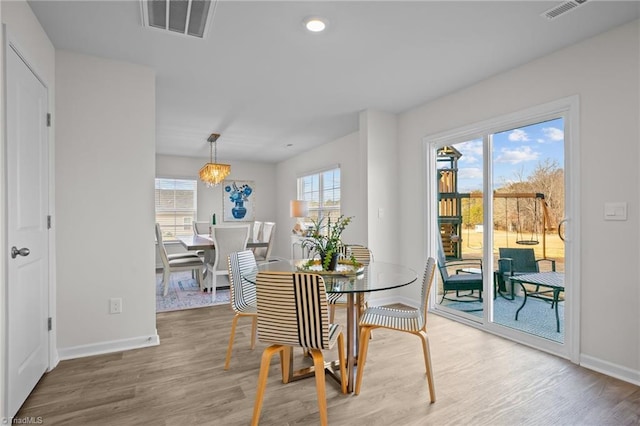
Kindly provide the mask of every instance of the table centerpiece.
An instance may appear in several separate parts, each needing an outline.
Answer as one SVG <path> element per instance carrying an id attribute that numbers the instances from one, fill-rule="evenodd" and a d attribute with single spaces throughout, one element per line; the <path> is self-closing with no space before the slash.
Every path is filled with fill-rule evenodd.
<path id="1" fill-rule="evenodd" d="M 319 256 L 320 260 L 319 265 L 326 271 L 335 271 L 338 264 L 340 254 L 344 252 L 344 245 L 341 239 L 342 232 L 350 223 L 353 217 L 342 215 L 333 222 L 330 217 L 322 217 L 317 221 L 312 219 L 313 226 L 311 234 L 301 242 L 302 247 L 313 251 L 315 256 Z M 318 264 L 317 260 L 312 258 L 307 262 L 307 266 L 310 267 Z M 353 256 L 349 261 L 353 266 L 357 266 Z"/>

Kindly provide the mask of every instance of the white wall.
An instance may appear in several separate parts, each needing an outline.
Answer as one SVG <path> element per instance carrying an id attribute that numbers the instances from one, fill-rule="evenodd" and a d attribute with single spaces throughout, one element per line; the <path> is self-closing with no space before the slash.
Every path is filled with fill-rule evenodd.
<path id="1" fill-rule="evenodd" d="M 582 246 L 581 251 L 581 364 L 640 383 L 640 352 L 639 235 L 639 179 L 638 170 L 640 133 L 638 125 L 640 113 L 639 102 L 639 23 L 634 22 L 557 52 L 405 113 L 399 117 L 400 167 L 399 186 L 402 200 L 425 192 L 423 137 L 577 94 L 580 99 L 579 160 L 582 171 L 580 205 Z M 403 209 L 401 222 L 402 256 L 411 265 L 418 267 L 424 263 L 424 240 L 414 237 L 425 233 L 424 209 Z M 629 219 L 624 222 L 604 222 L 603 206 L 606 201 L 627 201 L 629 206 Z M 413 295 L 404 290 L 406 296 L 417 298 L 417 287 L 413 287 Z"/>
<path id="2" fill-rule="evenodd" d="M 373 110 L 367 110 L 360 113 L 360 144 L 366 151 L 366 183 L 368 228 L 368 246 L 371 250 L 376 261 L 396 262 L 400 261 L 398 226 L 400 222 L 402 209 L 417 205 L 416 201 L 399 202 L 399 189 L 397 185 L 398 170 L 397 119 L 395 115 Z"/>
<path id="3" fill-rule="evenodd" d="M 291 231 L 297 220 L 289 216 L 290 201 L 297 199 L 297 178 L 301 175 L 334 165 L 339 164 L 341 171 L 341 211 L 346 216 L 355 216 L 352 222 L 343 233 L 343 240 L 352 243 L 358 243 L 367 244 L 367 220 L 366 197 L 361 186 L 361 150 L 359 144 L 358 133 L 354 133 L 277 164 L 276 184 L 277 188 L 277 210 L 278 226 L 285 231 L 277 234 L 272 256 L 289 258 L 291 250 Z"/>
<path id="4" fill-rule="evenodd" d="M 56 51 L 56 152 L 58 291 L 58 345 L 61 359 L 154 344 L 158 339 L 155 326 L 154 178 L 155 174 L 155 76 L 153 71 L 145 67 L 62 51 Z M 109 315 L 109 298 L 122 298 L 123 314 Z"/>
<path id="5" fill-rule="evenodd" d="M 50 107 L 50 111 L 54 111 L 55 93 L 54 83 L 55 77 L 55 49 L 25 0 L 8 2 L 0 2 L 0 22 L 6 25 L 7 34 L 12 42 L 16 45 L 27 62 L 47 87 Z M 0 226 L 0 373 L 0 418 L 6 418 L 5 396 L 6 358 L 5 310 L 6 292 L 6 261 L 8 257 L 5 248 L 9 246 L 5 232 L 5 226 Z M 4 118 L 4 49 L 5 43 L 4 36 L 0 34 L 0 91 L 0 142 L 0 162 L 4 171 L 6 146 Z M 4 173 L 0 173 L 0 223 L 6 223 L 6 205 L 5 178 Z M 54 329 L 50 334 L 50 368 L 54 367 L 57 362 L 57 352 L 55 344 L 56 329 L 54 320 Z M 55 273 L 55 257 L 50 258 L 50 288 L 54 293 L 56 288 Z M 48 139 L 51 153 L 55 147 L 54 122 L 49 131 Z M 51 186 L 49 209 L 52 213 L 55 209 L 55 191 Z M 53 257 L 53 249 L 56 233 L 55 224 L 50 233 L 50 249 Z M 50 315 L 55 316 L 55 294 L 50 294 Z M 51 155 L 50 162 L 50 172 L 52 177 L 54 171 L 54 159 Z M 53 176 L 50 181 L 53 186 Z"/>

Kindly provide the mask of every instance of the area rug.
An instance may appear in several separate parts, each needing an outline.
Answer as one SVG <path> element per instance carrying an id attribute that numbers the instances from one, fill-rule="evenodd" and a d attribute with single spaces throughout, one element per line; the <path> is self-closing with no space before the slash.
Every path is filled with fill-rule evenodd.
<path id="1" fill-rule="evenodd" d="M 517 310 L 522 304 L 523 298 L 517 295 L 513 301 L 498 297 L 494 302 L 494 322 L 515 329 L 560 343 L 564 343 L 564 302 L 560 303 L 558 309 L 560 320 L 560 332 L 557 332 L 556 323 L 555 309 L 551 309 L 550 303 L 536 299 L 528 298 L 525 307 L 520 311 L 517 322 L 515 319 L 515 314 Z M 483 317 L 482 303 L 478 302 L 454 302 L 445 300 L 443 305 L 453 309 L 465 312 L 479 317 Z"/>
<path id="2" fill-rule="evenodd" d="M 230 301 L 229 289 L 217 288 L 215 300 L 211 300 L 211 293 L 201 291 L 195 279 L 191 278 L 191 272 L 187 271 L 186 272 L 172 273 L 167 296 L 163 296 L 162 274 L 156 274 L 156 312 L 164 312 L 205 307 L 224 304 L 228 304 Z"/>

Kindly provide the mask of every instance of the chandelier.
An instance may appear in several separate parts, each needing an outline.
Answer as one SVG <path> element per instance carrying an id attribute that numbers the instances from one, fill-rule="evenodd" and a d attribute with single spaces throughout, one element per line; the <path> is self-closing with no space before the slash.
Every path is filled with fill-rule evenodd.
<path id="1" fill-rule="evenodd" d="M 231 170 L 229 164 L 223 164 L 217 163 L 217 147 L 216 142 L 220 135 L 221 134 L 212 133 L 207 140 L 210 142 L 210 162 L 204 165 L 199 172 L 200 179 L 209 187 L 217 186 L 220 183 L 229 175 Z"/>

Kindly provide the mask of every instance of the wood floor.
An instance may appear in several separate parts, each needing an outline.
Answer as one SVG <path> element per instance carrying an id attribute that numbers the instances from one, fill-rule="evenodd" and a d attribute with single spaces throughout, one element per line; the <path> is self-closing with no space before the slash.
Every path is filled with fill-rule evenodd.
<path id="1" fill-rule="evenodd" d="M 432 314 L 430 318 L 430 336 L 437 402 L 430 405 L 419 339 L 412 336 L 381 330 L 374 331 L 360 395 L 343 395 L 335 382 L 327 378 L 328 418 L 332 425 L 640 425 L 640 388 L 636 386 L 581 368 L 569 362 Z M 162 343 L 156 347 L 61 362 L 58 367 L 44 376 L 16 417 L 40 417 L 45 425 L 247 425 L 251 419 L 261 351 L 266 345 L 259 343 L 254 351 L 249 350 L 249 321 L 240 322 L 230 371 L 223 368 L 232 315 L 228 305 L 157 314 L 157 327 Z M 307 379 L 284 385 L 279 381 L 279 369 L 274 356 L 261 417 L 261 425 L 313 425 L 319 422 L 314 379 Z M 300 350 L 296 350 L 296 363 L 305 363 Z"/>

